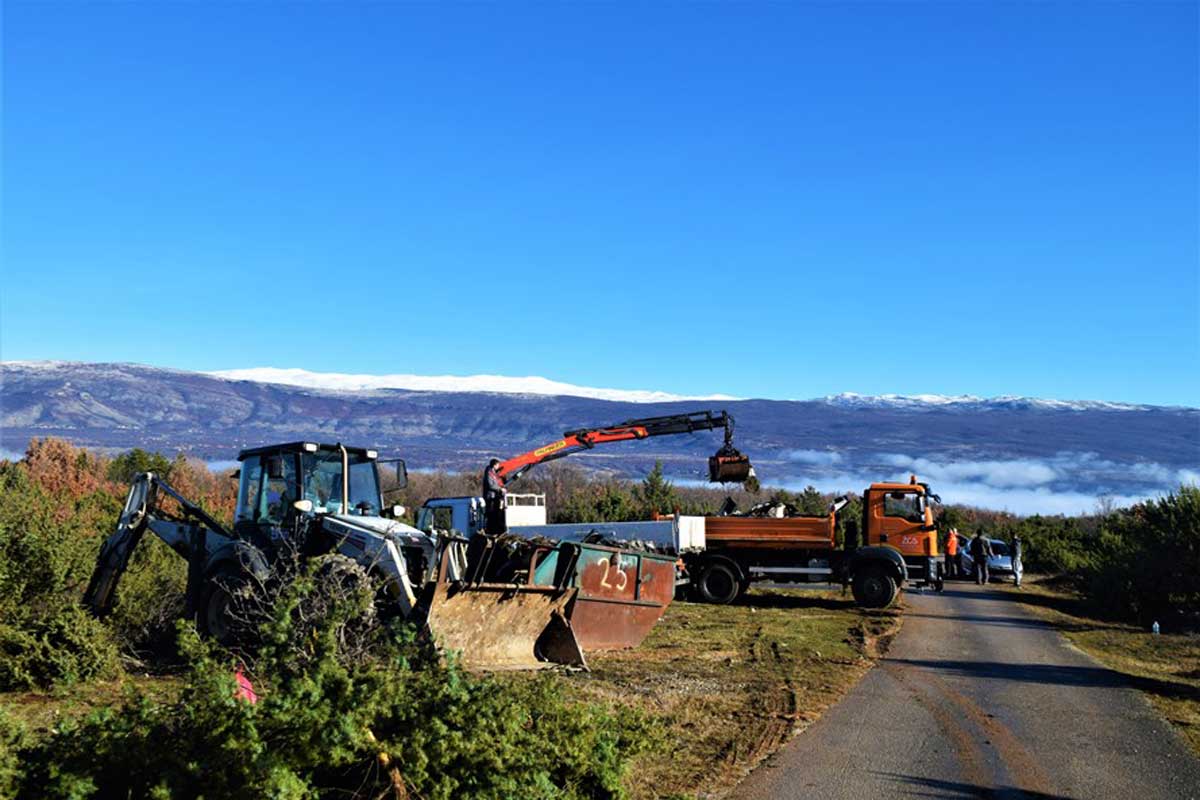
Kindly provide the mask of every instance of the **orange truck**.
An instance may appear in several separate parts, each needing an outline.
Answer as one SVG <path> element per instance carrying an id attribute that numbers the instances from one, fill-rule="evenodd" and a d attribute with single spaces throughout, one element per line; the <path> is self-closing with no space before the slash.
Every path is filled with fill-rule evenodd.
<path id="1" fill-rule="evenodd" d="M 746 514 L 733 513 L 714 517 L 678 517 L 679 552 L 696 600 L 728 604 L 748 590 L 753 582 L 840 582 L 851 585 L 856 602 L 865 607 L 880 608 L 891 606 L 907 581 L 942 589 L 945 557 L 939 553 L 930 502 L 941 500 L 913 476 L 909 483 L 874 483 L 864 491 L 862 519 L 847 526 L 847 537 L 840 548 L 836 542 L 837 515 L 849 500 L 842 496 L 832 504 L 827 515 L 819 517 L 797 515 L 781 504 L 761 504 Z"/>

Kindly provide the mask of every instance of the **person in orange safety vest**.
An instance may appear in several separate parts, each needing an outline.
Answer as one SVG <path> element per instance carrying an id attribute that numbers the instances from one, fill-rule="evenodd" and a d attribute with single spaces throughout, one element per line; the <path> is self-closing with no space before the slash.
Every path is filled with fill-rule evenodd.
<path id="1" fill-rule="evenodd" d="M 956 529 L 952 529 L 947 537 L 946 548 L 947 561 L 946 566 L 948 577 L 955 578 L 959 577 L 961 573 L 958 542 L 958 535 Z"/>

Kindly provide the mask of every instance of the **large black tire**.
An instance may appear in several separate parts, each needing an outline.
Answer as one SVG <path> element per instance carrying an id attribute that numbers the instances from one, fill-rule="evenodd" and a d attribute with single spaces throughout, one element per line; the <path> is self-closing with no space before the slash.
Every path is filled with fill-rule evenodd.
<path id="1" fill-rule="evenodd" d="M 741 580 L 734 567 L 724 562 L 717 561 L 709 564 L 704 567 L 696 584 L 697 594 L 702 601 L 715 604 L 730 604 L 741 594 Z"/>
<path id="2" fill-rule="evenodd" d="M 198 626 L 201 633 L 214 639 L 223 646 L 237 645 L 244 636 L 244 610 L 239 610 L 239 603 L 244 604 L 250 580 L 233 565 L 222 565 L 208 578 L 200 604 Z"/>
<path id="3" fill-rule="evenodd" d="M 378 615 L 377 604 L 386 608 L 389 604 L 384 581 L 373 579 L 368 571 L 354 559 L 337 553 L 318 556 L 314 576 L 318 582 L 319 588 L 331 598 L 340 595 L 342 599 L 352 600 L 356 594 L 359 598 L 374 597 L 375 601 L 363 608 L 358 624 L 365 629 L 374 624 Z"/>
<path id="4" fill-rule="evenodd" d="M 897 586 L 893 577 L 885 572 L 883 568 L 875 566 L 866 566 L 855 572 L 852 585 L 853 595 L 857 603 L 862 607 L 882 609 L 891 606 L 897 597 Z"/>

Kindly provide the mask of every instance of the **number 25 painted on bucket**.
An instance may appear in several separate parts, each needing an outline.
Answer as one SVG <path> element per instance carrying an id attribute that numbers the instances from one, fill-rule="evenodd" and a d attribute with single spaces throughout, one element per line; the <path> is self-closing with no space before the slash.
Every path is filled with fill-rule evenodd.
<path id="1" fill-rule="evenodd" d="M 619 556 L 614 556 L 612 561 L 606 560 L 602 562 L 604 565 L 604 571 L 600 583 L 605 588 L 616 588 L 618 592 L 624 590 L 628 581 L 628 575 L 620 567 Z M 615 566 L 617 572 L 616 583 L 615 587 L 608 580 L 610 567 Z"/>

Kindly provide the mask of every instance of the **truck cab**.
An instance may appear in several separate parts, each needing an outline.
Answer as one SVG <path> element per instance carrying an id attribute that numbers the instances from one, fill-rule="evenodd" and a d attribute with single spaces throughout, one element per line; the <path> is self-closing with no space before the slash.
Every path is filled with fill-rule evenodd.
<path id="1" fill-rule="evenodd" d="M 939 497 L 931 492 L 928 484 L 918 482 L 914 475 L 908 483 L 898 482 L 873 483 L 864 493 L 863 512 L 863 527 L 868 545 L 889 547 L 898 551 L 904 560 L 910 577 L 920 583 L 939 585 L 944 573 L 944 555 L 939 552 L 931 502 L 940 502 Z"/>
<path id="2" fill-rule="evenodd" d="M 427 499 L 417 512 L 416 528 L 423 531 L 452 531 L 469 539 L 477 532 L 484 530 L 486 525 L 484 501 L 482 497 L 462 496 Z"/>
<path id="3" fill-rule="evenodd" d="M 483 498 L 475 496 L 435 498 L 427 500 L 417 512 L 416 528 L 425 531 L 454 531 L 463 536 L 469 538 L 486 529 L 486 511 Z M 505 498 L 506 523 L 511 527 L 547 526 L 546 498 L 544 494 L 524 494 L 506 493 Z"/>

